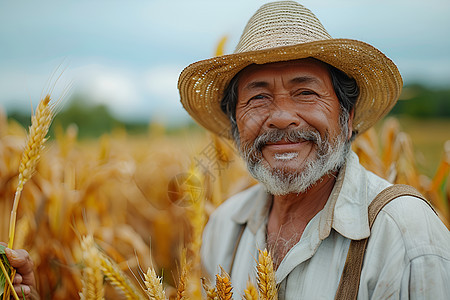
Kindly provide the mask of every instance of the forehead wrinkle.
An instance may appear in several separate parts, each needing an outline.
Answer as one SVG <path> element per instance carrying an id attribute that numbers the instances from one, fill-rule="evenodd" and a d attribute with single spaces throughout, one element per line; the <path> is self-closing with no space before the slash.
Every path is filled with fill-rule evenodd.
<path id="1" fill-rule="evenodd" d="M 296 77 L 288 81 L 293 84 L 300 83 L 320 83 L 320 82 L 316 77 L 310 76 L 298 76 L 300 77 Z"/>
<path id="2" fill-rule="evenodd" d="M 303 76 L 297 76 L 287 81 L 290 85 L 301 84 L 309 83 L 319 85 L 323 82 L 315 76 L 305 75 Z M 272 85 L 269 82 L 263 79 L 261 80 L 256 79 L 253 81 L 251 81 L 245 85 L 241 90 L 245 90 L 249 91 L 261 88 L 268 88 Z M 284 86 L 285 79 L 282 75 L 281 77 L 281 81 Z"/>

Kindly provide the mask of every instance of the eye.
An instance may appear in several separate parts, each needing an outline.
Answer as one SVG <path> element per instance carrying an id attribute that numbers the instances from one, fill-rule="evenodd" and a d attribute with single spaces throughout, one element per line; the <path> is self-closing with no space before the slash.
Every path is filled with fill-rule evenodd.
<path id="1" fill-rule="evenodd" d="M 250 96 L 249 101 L 248 99 L 247 103 L 255 102 L 253 104 L 259 103 L 258 104 L 264 103 L 268 101 L 270 101 L 270 95 L 263 93 L 260 94 L 254 95 L 255 96 Z"/>
<path id="2" fill-rule="evenodd" d="M 313 91 L 309 90 L 301 90 L 303 91 L 299 91 L 299 92 L 295 94 L 297 95 L 301 95 L 305 96 L 312 95 L 316 95 L 318 94 Z"/>
<path id="3" fill-rule="evenodd" d="M 251 97 L 250 100 L 254 100 L 265 99 L 266 97 L 266 96 L 262 94 L 258 94 L 258 95 Z"/>

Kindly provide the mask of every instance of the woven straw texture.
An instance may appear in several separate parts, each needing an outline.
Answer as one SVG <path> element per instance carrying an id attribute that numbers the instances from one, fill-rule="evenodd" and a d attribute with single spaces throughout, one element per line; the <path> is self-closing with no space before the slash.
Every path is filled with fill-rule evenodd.
<path id="1" fill-rule="evenodd" d="M 394 63 L 382 53 L 371 45 L 360 41 L 348 39 L 332 39 L 316 16 L 309 10 L 294 1 L 280 1 L 263 5 L 250 19 L 233 54 L 212 58 L 194 63 L 185 68 L 179 76 L 178 87 L 182 104 L 189 114 L 201 125 L 207 129 L 223 137 L 231 138 L 230 131 L 230 123 L 227 117 L 220 109 L 220 103 L 225 89 L 233 77 L 244 68 L 252 64 L 262 64 L 313 57 L 336 67 L 355 79 L 360 89 L 360 95 L 356 104 L 353 125 L 356 132 L 361 133 L 367 130 L 391 110 L 399 97 L 403 83 L 400 73 Z"/>

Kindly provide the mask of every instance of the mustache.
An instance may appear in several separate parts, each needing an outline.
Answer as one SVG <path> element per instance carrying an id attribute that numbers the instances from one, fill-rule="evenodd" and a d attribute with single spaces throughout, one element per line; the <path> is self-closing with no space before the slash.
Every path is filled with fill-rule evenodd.
<path id="1" fill-rule="evenodd" d="M 278 129 L 274 128 L 266 131 L 257 137 L 253 143 L 252 148 L 257 151 L 261 152 L 263 147 L 268 143 L 275 143 L 284 140 L 289 142 L 296 143 L 304 141 L 309 141 L 313 142 L 318 145 L 322 144 L 322 138 L 320 134 L 317 130 L 311 128 L 301 129 Z"/>

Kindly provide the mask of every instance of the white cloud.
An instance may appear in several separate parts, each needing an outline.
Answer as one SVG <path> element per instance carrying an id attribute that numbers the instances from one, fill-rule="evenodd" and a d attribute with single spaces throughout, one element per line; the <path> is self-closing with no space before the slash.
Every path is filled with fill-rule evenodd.
<path id="1" fill-rule="evenodd" d="M 142 96 L 138 88 L 136 72 L 125 68 L 94 64 L 89 64 L 77 68 L 73 70 L 73 74 L 75 85 L 75 91 L 87 96 L 90 99 L 99 103 L 107 105 L 115 114 L 121 117 L 126 117 L 132 115 L 135 111 L 139 111 L 139 105 L 142 101 Z"/>
<path id="2" fill-rule="evenodd" d="M 184 121 L 188 119 L 179 101 L 177 86 L 177 79 L 182 67 L 171 65 L 162 65 L 142 71 L 136 69 L 119 66 L 93 64 L 89 64 L 74 70 L 73 74 L 76 84 L 76 89 L 85 95 L 98 103 L 106 104 L 119 117 L 144 119 L 155 118 L 165 122 Z"/>
<path id="3" fill-rule="evenodd" d="M 155 113 L 152 113 L 154 117 L 162 119 L 170 119 L 171 122 L 176 121 L 184 120 L 188 119 L 187 114 L 184 110 L 179 100 L 179 95 L 177 87 L 178 77 L 182 70 L 182 66 L 170 65 L 161 65 L 147 70 L 143 76 L 142 81 L 143 87 L 146 91 L 152 106 L 155 106 Z"/>
<path id="4" fill-rule="evenodd" d="M 134 73 L 128 70 L 93 64 L 82 67 L 75 71 L 75 78 L 81 90 L 86 91 L 97 101 L 101 103 L 110 104 L 117 106 L 124 106 L 124 104 L 128 104 L 133 105 L 139 102 L 139 97 L 137 90 L 135 75 Z"/>
<path id="5" fill-rule="evenodd" d="M 179 100 L 177 85 L 178 77 L 180 73 L 182 68 L 178 66 L 166 65 L 162 65 L 150 69 L 146 71 L 143 77 L 143 84 L 148 93 L 164 100 L 161 104 L 165 106 L 172 105 Z"/>

